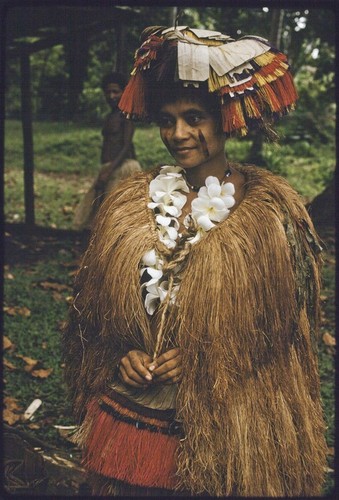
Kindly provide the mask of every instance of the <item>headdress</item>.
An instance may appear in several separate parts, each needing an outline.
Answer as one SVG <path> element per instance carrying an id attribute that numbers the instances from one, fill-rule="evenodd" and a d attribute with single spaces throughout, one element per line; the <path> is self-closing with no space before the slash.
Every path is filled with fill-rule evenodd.
<path id="1" fill-rule="evenodd" d="M 169 28 L 155 26 L 144 29 L 141 39 L 142 43 L 135 53 L 135 60 L 130 80 L 120 100 L 119 107 L 126 117 L 141 120 L 150 119 L 151 84 L 160 86 L 168 80 L 182 82 L 183 86 L 193 85 L 195 88 L 207 81 L 208 91 L 219 96 L 223 130 L 228 134 L 238 133 L 243 136 L 252 128 L 263 123 L 265 117 L 275 118 L 289 112 L 293 107 L 298 96 L 292 78 L 286 56 L 271 45 L 266 39 L 251 35 L 245 36 L 236 41 L 229 36 L 216 31 L 194 29 L 184 26 Z M 168 67 L 174 63 L 174 71 L 169 75 Z"/>

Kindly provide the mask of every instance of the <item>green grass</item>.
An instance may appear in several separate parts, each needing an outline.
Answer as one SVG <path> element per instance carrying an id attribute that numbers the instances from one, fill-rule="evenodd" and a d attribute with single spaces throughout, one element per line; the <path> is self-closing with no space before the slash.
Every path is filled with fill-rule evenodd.
<path id="1" fill-rule="evenodd" d="M 44 402 L 32 422 L 39 426 L 33 431 L 40 439 L 55 445 L 61 444 L 54 424 L 67 425 L 72 423 L 69 403 L 65 397 L 66 391 L 62 379 L 61 344 L 61 327 L 67 315 L 68 299 L 72 294 L 72 272 L 75 268 L 74 260 L 79 256 L 79 245 L 74 240 L 49 238 L 43 240 L 39 238 L 26 239 L 19 235 L 11 238 L 10 254 L 6 254 L 6 266 L 4 276 L 4 307 L 28 308 L 30 316 L 4 314 L 4 332 L 13 344 L 13 348 L 5 351 L 4 358 L 14 365 L 17 369 L 5 369 L 5 396 L 16 397 L 23 412 L 34 399 L 39 398 Z M 52 374 L 45 378 L 36 378 L 24 370 L 25 362 L 18 355 L 29 357 L 40 362 L 39 368 L 46 369 L 53 368 Z M 68 287 L 59 291 L 42 287 L 45 282 Z M 14 253 L 20 252 L 20 261 L 9 265 Z M 29 429 L 29 422 L 17 426 Z"/>

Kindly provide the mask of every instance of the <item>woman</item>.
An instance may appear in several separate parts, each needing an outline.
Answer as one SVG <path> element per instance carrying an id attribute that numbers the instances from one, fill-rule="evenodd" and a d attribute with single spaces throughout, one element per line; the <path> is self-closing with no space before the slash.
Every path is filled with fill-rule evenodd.
<path id="1" fill-rule="evenodd" d="M 83 421 L 76 440 L 84 448 L 84 464 L 92 475 L 93 494 L 141 495 L 274 496 L 318 495 L 322 484 L 326 452 L 315 347 L 319 315 L 319 244 L 309 217 L 298 195 L 284 180 L 258 168 L 229 162 L 224 152 L 226 137 L 234 133 L 244 134 L 256 124 L 269 131 L 265 116 L 286 113 L 297 99 L 286 58 L 262 39 L 247 36 L 237 42 L 220 33 L 186 28 L 155 28 L 145 29 L 132 77 L 118 106 L 129 118 L 148 118 L 158 123 L 162 139 L 175 162 L 124 181 L 104 203 L 97 217 L 93 235 L 76 280 L 75 297 L 65 335 L 66 378 L 70 386 L 77 418 Z"/>

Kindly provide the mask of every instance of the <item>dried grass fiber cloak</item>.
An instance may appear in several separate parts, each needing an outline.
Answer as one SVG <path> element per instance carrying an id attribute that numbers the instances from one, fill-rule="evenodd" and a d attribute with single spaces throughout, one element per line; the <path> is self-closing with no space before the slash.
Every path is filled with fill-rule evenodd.
<path id="1" fill-rule="evenodd" d="M 250 166 L 233 165 L 246 177 L 246 194 L 238 208 L 191 249 L 183 274 L 174 312 L 169 314 L 165 330 L 175 333 L 175 342 L 182 350 L 184 372 L 177 399 L 177 416 L 182 421 L 186 437 L 180 444 L 177 460 L 179 487 L 195 494 L 204 492 L 216 496 L 310 496 L 319 494 L 323 478 L 326 448 L 319 390 L 316 349 L 316 338 L 319 316 L 319 271 L 318 242 L 310 219 L 299 197 L 287 182 L 265 170 Z M 76 298 L 64 336 L 67 381 L 70 386 L 77 416 L 81 419 L 88 400 L 104 392 L 114 373 L 116 363 L 130 348 L 140 348 L 152 354 L 155 341 L 152 337 L 140 290 L 138 265 L 145 252 L 153 248 L 165 255 L 169 253 L 158 239 L 151 209 L 147 208 L 149 183 L 155 173 L 140 173 L 125 181 L 104 203 L 97 217 L 96 228 L 76 280 Z"/>

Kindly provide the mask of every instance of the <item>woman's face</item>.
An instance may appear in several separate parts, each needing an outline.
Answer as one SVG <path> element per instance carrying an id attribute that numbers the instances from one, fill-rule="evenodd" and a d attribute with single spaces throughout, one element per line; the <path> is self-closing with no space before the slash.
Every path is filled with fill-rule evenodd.
<path id="1" fill-rule="evenodd" d="M 171 103 L 163 105 L 160 110 L 157 121 L 160 128 L 160 133 L 162 140 L 170 153 L 176 161 L 178 165 L 186 169 L 193 168 L 213 161 L 224 160 L 225 155 L 224 151 L 225 141 L 225 137 L 223 133 L 219 131 L 217 121 L 213 115 L 199 103 L 181 99 Z"/>

